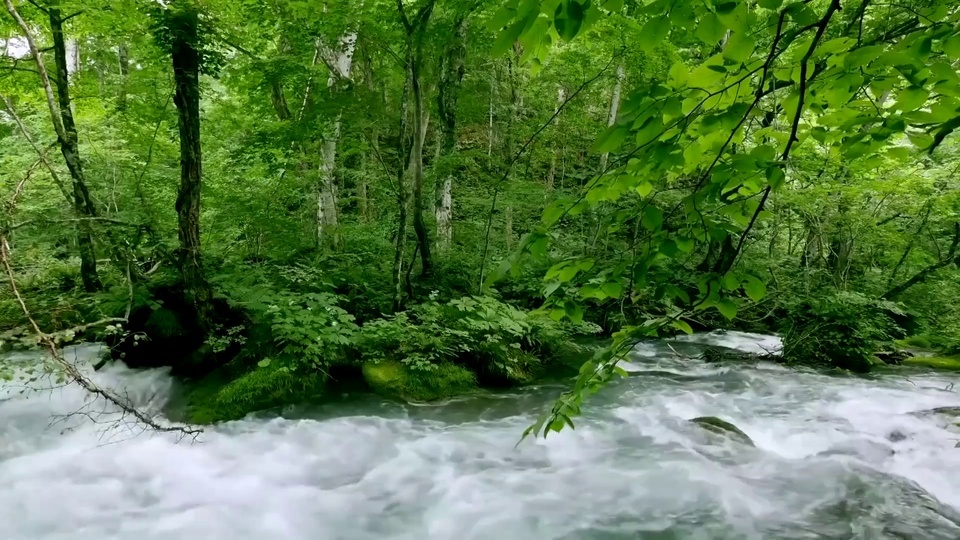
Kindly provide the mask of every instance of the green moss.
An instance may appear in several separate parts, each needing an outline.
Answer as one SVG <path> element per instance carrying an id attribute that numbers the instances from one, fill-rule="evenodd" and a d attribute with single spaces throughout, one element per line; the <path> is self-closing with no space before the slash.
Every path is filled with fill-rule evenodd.
<path id="1" fill-rule="evenodd" d="M 362 373 L 369 386 L 377 393 L 386 397 L 396 398 L 413 401 L 431 401 L 470 392 L 476 389 L 476 379 L 474 374 L 466 368 L 450 363 L 438 364 L 430 371 L 412 370 L 397 361 L 384 360 L 379 362 L 368 362 L 362 365 Z"/>
<path id="2" fill-rule="evenodd" d="M 751 438 L 733 424 L 716 417 L 700 417 L 692 419 L 689 421 L 711 432 L 727 436 L 751 446 L 755 446 Z"/>
<path id="3" fill-rule="evenodd" d="M 187 393 L 185 410 L 186 420 L 195 424 L 209 424 L 224 421 L 240 419 L 253 412 L 289 404 L 304 402 L 322 395 L 325 388 L 325 377 L 319 373 L 302 374 L 281 366 L 268 366 L 250 371 L 224 384 L 222 380 L 208 379 L 197 384 Z"/>
<path id="4" fill-rule="evenodd" d="M 902 365 L 920 367 L 924 367 L 941 370 L 947 370 L 960 371 L 960 357 L 936 357 L 916 356 L 904 360 Z"/>
<path id="5" fill-rule="evenodd" d="M 934 347 L 929 336 L 925 334 L 910 336 L 902 340 L 897 341 L 897 344 L 904 347 L 910 347 L 922 349 L 933 349 Z"/>

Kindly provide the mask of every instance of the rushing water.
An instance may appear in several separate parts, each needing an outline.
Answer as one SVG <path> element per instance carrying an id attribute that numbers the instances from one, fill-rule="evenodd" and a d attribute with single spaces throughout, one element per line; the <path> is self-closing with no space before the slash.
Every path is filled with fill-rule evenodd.
<path id="1" fill-rule="evenodd" d="M 102 410 L 102 404 L 87 402 L 74 386 L 24 394 L 14 387 L 0 388 L 0 539 L 226 539 L 410 539 L 773 539 L 832 538 L 960 539 L 960 438 L 945 417 L 910 413 L 960 404 L 950 376 L 919 373 L 866 379 L 794 371 L 771 365 L 719 367 L 684 358 L 706 342 L 753 351 L 776 348 L 776 339 L 727 332 L 671 344 L 644 344 L 627 366 L 634 376 L 618 381 L 591 401 L 575 430 L 517 444 L 521 432 L 563 386 L 545 386 L 516 392 L 475 396 L 429 406 L 400 405 L 365 396 L 347 397 L 318 410 L 286 411 L 283 418 L 264 415 L 208 429 L 196 443 L 90 421 L 71 412 Z M 171 381 L 160 371 L 137 372 L 111 367 L 95 375 L 102 383 L 125 389 L 141 407 L 157 410 L 170 392 Z M 686 420 L 712 414 L 734 422 L 755 441 L 755 449 L 704 431 Z M 81 362 L 97 353 L 88 345 L 71 351 Z"/>

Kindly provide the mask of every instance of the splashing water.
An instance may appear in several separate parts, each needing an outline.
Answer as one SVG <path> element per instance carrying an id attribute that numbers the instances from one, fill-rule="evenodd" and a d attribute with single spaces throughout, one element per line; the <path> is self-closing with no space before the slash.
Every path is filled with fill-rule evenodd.
<path id="1" fill-rule="evenodd" d="M 649 539 L 960 538 L 960 450 L 953 447 L 960 436 L 947 418 L 916 412 L 944 406 L 960 406 L 960 395 L 947 390 L 949 376 L 926 374 L 864 378 L 838 377 L 763 364 L 756 366 L 709 365 L 673 354 L 707 344 L 760 352 L 778 344 L 774 338 L 734 333 L 699 335 L 682 343 L 641 343 L 630 362 L 635 375 L 614 384 L 591 401 L 575 430 L 517 444 L 521 432 L 563 387 L 551 384 L 513 392 L 473 396 L 428 406 L 401 405 L 366 396 L 348 397 L 315 410 L 287 410 L 283 417 L 262 415 L 208 429 L 197 443 L 137 431 L 135 426 L 93 423 L 74 414 L 86 404 L 82 391 L 72 386 L 26 393 L 10 386 L 0 388 L 0 539 L 409 539 Z M 94 374 L 100 383 L 123 389 L 140 407 L 159 411 L 173 384 L 164 372 L 112 368 Z M 756 449 L 702 430 L 686 420 L 708 414 L 731 421 L 754 439 Z M 95 346 L 70 351 L 81 362 L 96 356 Z"/>

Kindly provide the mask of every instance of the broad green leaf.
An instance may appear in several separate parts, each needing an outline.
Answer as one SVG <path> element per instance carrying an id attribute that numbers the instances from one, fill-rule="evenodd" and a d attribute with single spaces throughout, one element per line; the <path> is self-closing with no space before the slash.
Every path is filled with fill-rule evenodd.
<path id="1" fill-rule="evenodd" d="M 894 107 L 904 112 L 913 111 L 919 108 L 925 103 L 929 96 L 929 92 L 923 88 L 906 88 L 899 93 Z"/>
<path id="2" fill-rule="evenodd" d="M 729 299 L 725 298 L 718 301 L 716 305 L 719 312 L 728 320 L 732 320 L 736 317 L 738 309 L 736 303 Z"/>
<path id="3" fill-rule="evenodd" d="M 727 28 L 722 24 L 716 15 L 708 12 L 701 18 L 698 26 L 695 32 L 695 36 L 704 43 L 711 46 L 716 45 L 722 38 Z"/>
<path id="4" fill-rule="evenodd" d="M 649 205 L 644 211 L 641 221 L 642 226 L 650 231 L 655 232 L 661 229 L 663 222 L 663 214 L 661 210 L 655 206 Z"/>
<path id="5" fill-rule="evenodd" d="M 594 144 L 593 152 L 598 153 L 608 153 L 618 149 L 629 133 L 629 131 L 626 126 L 622 126 L 614 125 L 604 131 Z"/>
<path id="6" fill-rule="evenodd" d="M 638 37 L 638 45 L 641 51 L 649 52 L 663 41 L 668 35 L 670 28 L 670 24 L 656 18 L 647 21 Z"/>
<path id="7" fill-rule="evenodd" d="M 650 182 L 646 181 L 642 181 L 636 188 L 636 192 L 643 198 L 647 197 L 653 190 L 653 186 Z"/>
<path id="8" fill-rule="evenodd" d="M 744 284 L 743 288 L 748 297 L 755 302 L 758 302 L 766 296 L 767 290 L 766 285 L 763 281 L 756 277 L 751 275 L 746 275 L 744 278 Z"/>
<path id="9" fill-rule="evenodd" d="M 622 291 L 622 287 L 619 283 L 613 282 L 605 282 L 601 287 L 602 291 L 609 297 L 613 298 L 617 298 L 621 295 Z"/>
<path id="10" fill-rule="evenodd" d="M 691 326 L 686 322 L 682 320 L 678 319 L 671 323 L 671 326 L 682 331 L 683 332 L 688 335 L 693 334 L 693 330 Z"/>
<path id="11" fill-rule="evenodd" d="M 560 37 L 566 41 L 571 41 L 579 33 L 584 21 L 584 6 L 577 0 L 563 0 L 557 8 L 554 19 L 554 24 Z"/>

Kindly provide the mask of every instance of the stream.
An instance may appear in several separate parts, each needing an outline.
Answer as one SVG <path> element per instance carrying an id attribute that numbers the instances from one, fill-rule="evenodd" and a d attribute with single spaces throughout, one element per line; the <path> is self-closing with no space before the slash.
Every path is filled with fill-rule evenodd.
<path id="1" fill-rule="evenodd" d="M 41 379 L 27 388 L 10 382 L 0 388 L 0 538 L 5 540 L 212 539 L 408 540 L 810 539 L 958 539 L 960 533 L 960 431 L 941 415 L 920 413 L 936 407 L 960 407 L 960 392 L 953 391 L 953 375 L 916 372 L 856 377 L 789 369 L 772 364 L 707 364 L 691 358 L 705 344 L 755 351 L 776 349 L 777 338 L 728 332 L 698 335 L 681 341 L 640 344 L 625 367 L 632 373 L 590 399 L 575 429 L 518 444 L 522 432 L 565 386 L 553 383 L 507 392 L 476 395 L 431 405 L 403 405 L 368 395 L 346 395 L 324 405 L 261 414 L 208 429 L 194 442 L 165 434 L 143 433 L 76 388 Z M 101 384 L 120 389 L 144 410 L 160 411 L 174 385 L 162 370 L 136 371 L 110 365 L 92 376 Z M 687 420 L 712 415 L 732 422 L 753 439 L 755 448 L 707 431 Z M 99 353 L 96 345 L 68 348 L 68 358 L 86 366 Z M 40 353 L 13 353 L 10 362 Z"/>

